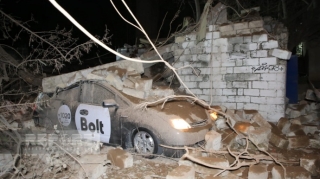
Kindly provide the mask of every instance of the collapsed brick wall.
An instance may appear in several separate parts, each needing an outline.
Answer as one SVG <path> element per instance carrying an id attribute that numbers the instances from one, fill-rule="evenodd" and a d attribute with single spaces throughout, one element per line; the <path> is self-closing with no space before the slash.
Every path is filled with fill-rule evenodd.
<path id="1" fill-rule="evenodd" d="M 174 68 L 180 68 L 178 73 L 191 91 L 201 99 L 206 101 L 213 105 L 223 105 L 230 109 L 257 109 L 267 120 L 275 122 L 285 115 L 285 105 L 286 61 L 278 58 L 287 59 L 292 53 L 278 48 L 286 48 L 287 38 L 287 33 L 286 28 L 272 23 L 269 18 L 266 24 L 262 19 L 253 21 L 236 23 L 221 26 L 217 25 L 208 25 L 205 41 L 196 43 L 196 32 L 176 37 L 175 42 L 178 47 L 174 50 L 175 60 Z M 192 68 L 182 68 L 189 65 L 200 70 L 200 76 L 194 74 Z M 277 32 L 272 35 L 271 34 L 276 28 Z"/>

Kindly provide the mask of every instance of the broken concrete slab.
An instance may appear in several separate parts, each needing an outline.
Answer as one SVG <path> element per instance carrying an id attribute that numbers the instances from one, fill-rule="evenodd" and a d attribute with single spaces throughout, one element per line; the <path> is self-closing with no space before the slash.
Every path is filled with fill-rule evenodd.
<path id="1" fill-rule="evenodd" d="M 190 166 L 181 165 L 179 166 L 171 171 L 170 171 L 166 177 L 166 179 L 195 179 L 195 171 L 194 167 Z"/>
<path id="2" fill-rule="evenodd" d="M 110 149 L 107 154 L 107 159 L 111 161 L 112 164 L 122 169 L 123 168 L 128 168 L 133 166 L 133 158 L 131 154 L 121 149 L 117 148 L 115 149 Z"/>
<path id="3" fill-rule="evenodd" d="M 124 60 L 120 61 L 115 62 L 102 65 L 91 68 L 86 69 L 64 74 L 51 77 L 44 78 L 42 81 L 43 92 L 47 93 L 54 92 L 55 92 L 57 86 L 62 88 L 67 86 L 80 80 L 84 80 L 88 78 L 88 74 L 90 79 L 93 75 L 89 75 L 91 72 L 99 70 L 103 70 L 107 71 L 108 67 L 115 66 L 119 68 L 124 69 L 128 71 L 134 69 L 135 73 L 141 74 L 145 71 L 144 70 L 142 63 L 135 62 Z"/>
<path id="4" fill-rule="evenodd" d="M 253 165 L 249 167 L 248 179 L 268 179 L 268 175 L 267 166 L 265 165 Z"/>
<path id="5" fill-rule="evenodd" d="M 207 151 L 211 151 L 218 150 L 221 148 L 221 134 L 215 131 L 212 130 L 208 132 L 207 133 L 205 136 L 205 142 L 206 140 L 205 148 Z"/>

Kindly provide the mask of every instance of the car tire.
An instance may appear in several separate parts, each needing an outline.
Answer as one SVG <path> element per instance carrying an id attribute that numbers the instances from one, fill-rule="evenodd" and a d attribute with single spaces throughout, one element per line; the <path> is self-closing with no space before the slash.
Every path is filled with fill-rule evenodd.
<path id="1" fill-rule="evenodd" d="M 154 135 L 154 133 L 147 129 L 143 128 L 138 128 L 133 132 L 132 139 L 133 146 L 134 148 L 136 153 L 143 155 L 143 157 L 151 159 L 152 158 L 156 157 L 156 155 L 160 155 L 162 152 L 162 147 L 159 146 L 159 142 L 158 138 Z"/>

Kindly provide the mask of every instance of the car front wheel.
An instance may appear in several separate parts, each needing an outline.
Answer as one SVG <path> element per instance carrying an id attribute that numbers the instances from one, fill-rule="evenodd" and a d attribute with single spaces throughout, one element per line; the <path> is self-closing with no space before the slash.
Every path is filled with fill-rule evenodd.
<path id="1" fill-rule="evenodd" d="M 134 133 L 133 138 L 133 142 L 134 148 L 137 153 L 141 154 L 145 157 L 149 158 L 153 158 L 155 156 L 152 154 L 160 154 L 160 149 L 158 140 L 154 134 L 150 131 L 146 129 L 140 128 L 138 128 Z"/>

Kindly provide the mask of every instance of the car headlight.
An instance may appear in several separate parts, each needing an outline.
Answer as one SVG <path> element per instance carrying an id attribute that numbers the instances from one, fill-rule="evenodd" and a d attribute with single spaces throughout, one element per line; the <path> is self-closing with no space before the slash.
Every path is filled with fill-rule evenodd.
<path id="1" fill-rule="evenodd" d="M 176 129 L 188 129 L 192 127 L 184 120 L 182 119 L 171 119 L 172 126 Z"/>

